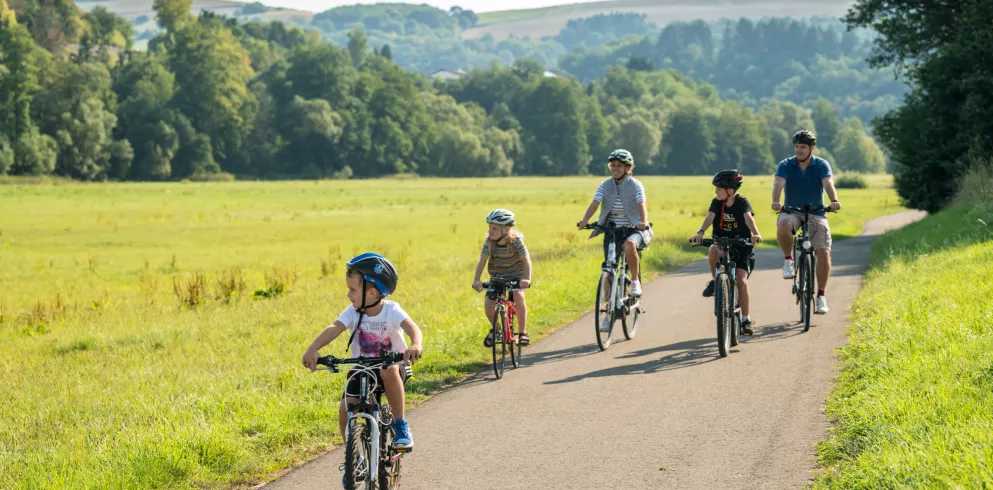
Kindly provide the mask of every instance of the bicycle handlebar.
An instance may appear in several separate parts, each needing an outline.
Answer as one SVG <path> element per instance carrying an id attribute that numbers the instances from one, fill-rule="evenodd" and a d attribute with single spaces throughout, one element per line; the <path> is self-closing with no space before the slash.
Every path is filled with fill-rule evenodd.
<path id="1" fill-rule="evenodd" d="M 483 289 L 488 289 L 492 287 L 496 288 L 501 286 L 511 290 L 515 290 L 520 289 L 519 280 L 508 281 L 491 280 L 491 281 L 482 283 Z"/>
<path id="2" fill-rule="evenodd" d="M 606 225 L 601 225 L 597 223 L 589 223 L 581 229 L 593 230 L 594 229 L 600 229 L 606 231 L 612 229 L 632 229 L 637 230 L 636 226 L 616 226 L 611 221 Z M 649 222 L 646 229 L 649 229 L 653 227 L 653 223 Z"/>
<path id="3" fill-rule="evenodd" d="M 338 366 L 344 364 L 355 364 L 367 366 L 380 366 L 384 367 L 404 361 L 404 353 L 389 353 L 385 355 L 376 357 L 368 356 L 362 356 L 351 358 L 338 358 L 332 355 L 318 357 L 317 364 L 329 367 L 333 370 Z"/>
<path id="4" fill-rule="evenodd" d="M 837 212 L 829 207 L 821 205 L 816 207 L 806 205 L 803 207 L 792 207 L 784 206 L 778 213 L 804 213 L 805 209 L 810 213 L 814 213 L 822 211 L 829 212 Z"/>
<path id="5" fill-rule="evenodd" d="M 716 237 L 714 238 L 702 238 L 699 244 L 694 244 L 694 246 L 710 246 L 714 244 L 730 246 L 753 246 L 751 239 L 724 237 Z M 693 243 L 692 238 L 689 242 Z"/>

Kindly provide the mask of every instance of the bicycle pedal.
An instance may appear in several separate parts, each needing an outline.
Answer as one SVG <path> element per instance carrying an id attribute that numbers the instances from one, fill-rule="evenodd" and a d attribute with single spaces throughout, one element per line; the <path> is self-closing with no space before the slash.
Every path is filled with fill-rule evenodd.
<path id="1" fill-rule="evenodd" d="M 403 454 L 404 454 L 412 452 L 413 448 L 414 447 L 397 447 L 393 449 L 398 453 Z"/>

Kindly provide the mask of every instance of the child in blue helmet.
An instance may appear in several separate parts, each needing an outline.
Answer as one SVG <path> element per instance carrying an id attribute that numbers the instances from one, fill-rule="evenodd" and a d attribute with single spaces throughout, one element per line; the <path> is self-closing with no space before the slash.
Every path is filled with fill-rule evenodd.
<path id="1" fill-rule="evenodd" d="M 384 299 L 395 291 L 398 277 L 395 267 L 385 258 L 375 253 L 364 253 L 347 262 L 346 281 L 350 303 L 335 322 L 316 337 L 303 356 L 303 364 L 314 372 L 319 355 L 318 351 L 346 331 L 351 332 L 350 352 L 352 356 L 379 356 L 382 349 L 392 352 L 403 352 L 405 361 L 412 363 L 420 357 L 422 346 L 422 335 L 418 326 L 398 304 Z M 394 448 L 413 448 L 412 434 L 407 423 L 404 410 L 405 394 L 403 379 L 397 364 L 380 370 L 381 382 L 395 420 L 394 425 L 395 433 Z M 360 391 L 357 380 L 350 371 L 347 384 L 339 409 L 339 423 L 341 434 L 345 434 L 348 414 L 346 403 L 359 403 L 358 399 L 344 395 Z M 407 346 L 403 335 L 404 331 L 411 338 L 411 345 Z"/>

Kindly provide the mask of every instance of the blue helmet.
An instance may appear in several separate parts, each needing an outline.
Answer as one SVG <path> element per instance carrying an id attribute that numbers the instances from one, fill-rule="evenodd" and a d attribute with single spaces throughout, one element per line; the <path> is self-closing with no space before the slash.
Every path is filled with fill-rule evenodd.
<path id="1" fill-rule="evenodd" d="M 348 268 L 359 272 L 365 280 L 374 285 L 383 296 L 388 296 L 395 291 L 398 280 L 398 275 L 394 266 L 384 257 L 375 253 L 368 252 L 359 255 L 350 260 L 346 264 Z"/>

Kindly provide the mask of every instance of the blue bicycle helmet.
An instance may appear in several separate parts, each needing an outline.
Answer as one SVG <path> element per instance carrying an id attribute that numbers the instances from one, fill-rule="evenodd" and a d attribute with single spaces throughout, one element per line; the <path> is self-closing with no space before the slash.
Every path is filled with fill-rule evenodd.
<path id="1" fill-rule="evenodd" d="M 375 253 L 368 252 L 359 255 L 349 260 L 346 264 L 348 268 L 360 272 L 365 281 L 374 285 L 383 297 L 388 296 L 395 291 L 398 280 L 398 275 L 396 270 L 392 263 L 384 257 Z"/>

